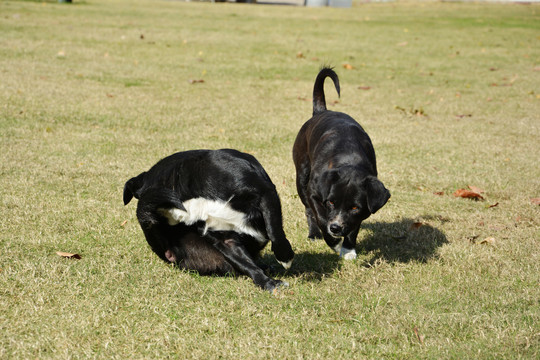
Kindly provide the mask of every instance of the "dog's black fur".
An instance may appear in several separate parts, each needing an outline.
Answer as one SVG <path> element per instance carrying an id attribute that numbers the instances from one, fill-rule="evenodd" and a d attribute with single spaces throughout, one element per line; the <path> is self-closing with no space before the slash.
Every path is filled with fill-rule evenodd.
<path id="1" fill-rule="evenodd" d="M 304 124 L 296 138 L 293 149 L 293 158 L 296 169 L 296 182 L 299 195 L 305 207 L 309 230 L 309 238 L 313 239 L 322 237 L 331 248 L 346 258 L 351 259 L 356 257 L 355 248 L 357 235 L 362 221 L 381 208 L 390 197 L 390 193 L 378 179 L 375 154 L 370 138 L 360 125 L 347 114 L 327 110 L 324 92 L 324 81 L 328 76 L 332 79 L 339 96 L 340 92 L 338 75 L 331 68 L 323 68 L 319 73 L 314 84 L 313 97 L 313 117 Z"/>
<path id="2" fill-rule="evenodd" d="M 124 204 L 128 204 L 133 197 L 138 198 L 137 218 L 151 248 L 163 261 L 175 263 L 183 269 L 195 270 L 202 274 L 223 274 L 236 272 L 247 275 L 260 287 L 270 291 L 284 284 L 280 281 L 269 278 L 255 262 L 258 255 L 270 239 L 276 259 L 285 267 L 290 266 L 294 253 L 282 227 L 281 204 L 274 185 L 261 165 L 253 156 L 230 149 L 216 150 L 195 150 L 176 153 L 161 160 L 149 170 L 127 181 L 123 193 Z M 197 213 L 206 211 L 203 204 L 217 202 L 241 217 L 240 225 L 228 224 L 229 218 L 204 219 L 204 214 L 199 220 Z M 202 199 L 201 204 L 186 208 L 190 199 Z M 174 220 L 174 213 L 190 215 L 189 221 L 178 218 Z M 215 229 L 216 220 L 219 226 Z"/>

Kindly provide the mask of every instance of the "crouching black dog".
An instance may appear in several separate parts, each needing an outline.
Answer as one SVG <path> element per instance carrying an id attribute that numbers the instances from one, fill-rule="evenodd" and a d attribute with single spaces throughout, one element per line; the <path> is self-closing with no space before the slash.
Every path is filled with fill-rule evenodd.
<path id="1" fill-rule="evenodd" d="M 346 114 L 327 110 L 324 92 L 324 81 L 328 76 L 332 79 L 339 96 L 340 90 L 338 76 L 331 68 L 323 68 L 319 73 L 314 84 L 313 97 L 313 117 L 304 124 L 300 130 L 293 147 L 293 158 L 296 169 L 296 181 L 298 193 L 306 209 L 306 215 L 309 228 L 309 238 L 313 239 L 322 237 L 330 247 L 346 259 L 356 259 L 355 245 L 361 222 L 380 209 L 390 197 L 390 193 L 378 179 L 377 174 L 375 154 L 370 138 L 360 125 L 352 118 Z"/>
<path id="2" fill-rule="evenodd" d="M 253 156 L 230 149 L 216 150 L 195 150 L 176 153 L 161 160 L 149 170 L 127 181 L 124 187 L 123 199 L 126 206 L 133 197 L 138 198 L 137 218 L 151 248 L 164 261 L 174 263 L 183 269 L 195 270 L 202 274 L 223 274 L 237 272 L 249 276 L 255 284 L 266 290 L 271 291 L 285 283 L 268 277 L 255 261 L 259 253 L 270 240 L 277 260 L 287 269 L 291 266 L 294 253 L 283 231 L 281 205 L 274 185 L 261 165 Z"/>

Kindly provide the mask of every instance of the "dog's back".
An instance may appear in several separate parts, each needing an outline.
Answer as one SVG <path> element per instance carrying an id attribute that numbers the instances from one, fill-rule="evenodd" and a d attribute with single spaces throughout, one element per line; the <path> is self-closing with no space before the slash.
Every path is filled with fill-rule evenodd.
<path id="1" fill-rule="evenodd" d="M 357 164 L 365 168 L 370 175 L 377 176 L 375 152 L 371 140 L 359 123 L 350 116 L 344 113 L 327 110 L 324 89 L 325 78 L 329 77 L 333 82 L 337 92 L 340 96 L 340 85 L 338 76 L 331 68 L 323 67 L 316 78 L 313 90 L 313 117 L 304 124 L 300 130 L 293 148 L 293 157 L 297 166 L 307 161 L 312 169 L 330 164 L 333 168 L 348 164 Z M 355 156 L 360 153 L 366 156 Z"/>

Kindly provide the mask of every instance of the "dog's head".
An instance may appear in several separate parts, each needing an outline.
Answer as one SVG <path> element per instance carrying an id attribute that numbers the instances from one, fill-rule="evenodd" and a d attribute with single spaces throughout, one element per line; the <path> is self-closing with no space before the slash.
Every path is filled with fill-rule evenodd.
<path id="1" fill-rule="evenodd" d="M 351 167 L 344 167 L 337 169 L 331 169 L 323 173 L 318 183 L 318 192 L 320 199 L 320 205 L 326 214 L 325 221 L 326 231 L 331 235 L 335 237 L 341 237 L 346 235 L 360 226 L 361 222 L 384 206 L 390 197 L 390 192 L 384 187 L 383 183 L 374 176 L 365 174 L 357 168 Z"/>

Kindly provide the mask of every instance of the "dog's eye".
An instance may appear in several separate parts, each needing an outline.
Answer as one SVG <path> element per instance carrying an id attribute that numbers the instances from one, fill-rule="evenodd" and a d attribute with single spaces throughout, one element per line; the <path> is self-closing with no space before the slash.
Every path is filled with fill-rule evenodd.
<path id="1" fill-rule="evenodd" d="M 350 209 L 353 211 L 358 211 L 358 207 L 356 206 L 354 206 Z"/>
<path id="2" fill-rule="evenodd" d="M 334 202 L 328 200 L 327 202 L 326 200 L 326 204 L 328 208 L 333 208 L 334 206 Z"/>

